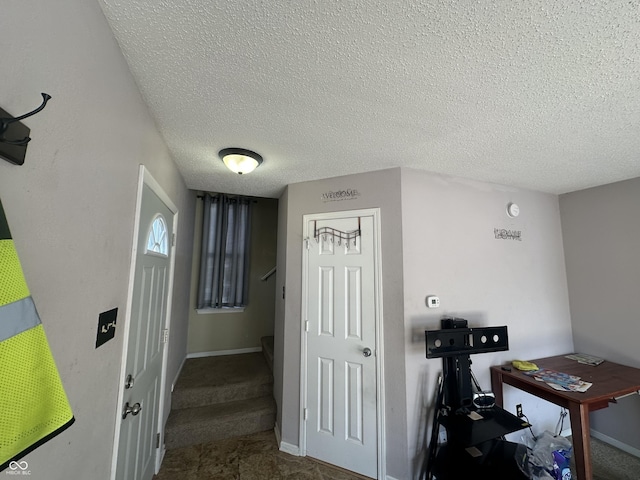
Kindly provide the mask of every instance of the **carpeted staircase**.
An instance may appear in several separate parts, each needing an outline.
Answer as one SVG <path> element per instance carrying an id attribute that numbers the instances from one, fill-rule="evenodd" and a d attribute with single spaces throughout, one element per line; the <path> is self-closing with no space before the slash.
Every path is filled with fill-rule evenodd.
<path id="1" fill-rule="evenodd" d="M 172 449 L 274 429 L 276 408 L 273 396 L 273 337 L 263 337 L 262 342 L 263 352 L 187 359 L 172 394 L 172 409 L 166 424 L 165 435 L 165 445 L 167 449 Z"/>

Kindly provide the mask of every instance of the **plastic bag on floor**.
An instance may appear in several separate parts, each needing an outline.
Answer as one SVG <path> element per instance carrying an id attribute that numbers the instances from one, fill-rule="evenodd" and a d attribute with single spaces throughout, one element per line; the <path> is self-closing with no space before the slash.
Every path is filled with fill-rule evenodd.
<path id="1" fill-rule="evenodd" d="M 555 478 L 545 470 L 541 469 L 540 468 L 537 472 L 532 475 L 532 480 L 555 480 Z"/>
<path id="2" fill-rule="evenodd" d="M 537 438 L 532 448 L 532 452 L 530 456 L 530 461 L 533 467 L 534 476 L 534 480 L 571 480 L 572 478 L 569 465 L 571 456 L 572 445 L 570 441 L 563 437 L 555 435 L 548 431 L 546 431 Z"/>

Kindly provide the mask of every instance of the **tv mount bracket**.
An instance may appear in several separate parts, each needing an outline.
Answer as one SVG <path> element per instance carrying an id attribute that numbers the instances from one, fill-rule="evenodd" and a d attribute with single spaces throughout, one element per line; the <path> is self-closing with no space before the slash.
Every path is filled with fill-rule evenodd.
<path id="1" fill-rule="evenodd" d="M 464 328 L 448 328 L 437 330 L 425 331 L 426 345 L 426 358 L 432 358 L 451 357 L 456 356 L 509 350 L 507 326 L 500 326 L 498 327 Z"/>

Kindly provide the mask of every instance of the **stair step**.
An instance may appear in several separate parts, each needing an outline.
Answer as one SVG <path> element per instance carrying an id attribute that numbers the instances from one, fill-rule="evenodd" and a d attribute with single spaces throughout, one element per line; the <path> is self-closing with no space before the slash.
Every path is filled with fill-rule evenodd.
<path id="1" fill-rule="evenodd" d="M 172 410 L 167 421 L 165 433 L 165 445 L 167 449 L 172 449 L 214 441 L 269 430 L 274 428 L 276 407 L 274 399 L 271 395 L 261 397 L 197 407 L 176 410 Z"/>
<path id="2" fill-rule="evenodd" d="M 273 376 L 261 352 L 247 354 L 220 356 L 188 359 L 185 363 L 179 379 L 176 383 L 172 397 L 172 409 L 183 409 L 215 404 L 264 396 L 272 393 Z"/>
<path id="3" fill-rule="evenodd" d="M 172 402 L 172 409 L 178 410 L 225 403 L 237 400 L 238 401 L 264 396 L 272 393 L 272 381 L 262 383 L 246 382 L 216 386 L 193 387 L 174 391 Z"/>

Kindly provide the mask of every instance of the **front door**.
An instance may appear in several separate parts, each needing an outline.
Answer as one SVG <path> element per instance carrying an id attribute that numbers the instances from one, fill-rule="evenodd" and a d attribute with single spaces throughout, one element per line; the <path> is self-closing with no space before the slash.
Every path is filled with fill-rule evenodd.
<path id="1" fill-rule="evenodd" d="M 305 215 L 305 235 L 307 246 L 304 259 L 306 268 L 304 289 L 306 312 L 306 409 L 304 413 L 306 434 L 306 454 L 318 459 L 373 478 L 378 478 L 378 468 L 376 324 L 378 314 L 376 296 L 377 269 L 375 264 L 377 257 L 373 214 L 359 216 L 356 212 L 336 213 L 329 215 Z"/>
<path id="2" fill-rule="evenodd" d="M 128 344 L 127 348 L 122 409 L 117 461 L 116 480 L 150 480 L 155 472 L 157 449 L 159 445 L 159 413 L 162 394 L 161 385 L 164 352 L 163 331 L 167 315 L 167 305 L 169 296 L 171 244 L 174 214 L 148 184 L 144 182 L 140 209 L 133 286 Z"/>

